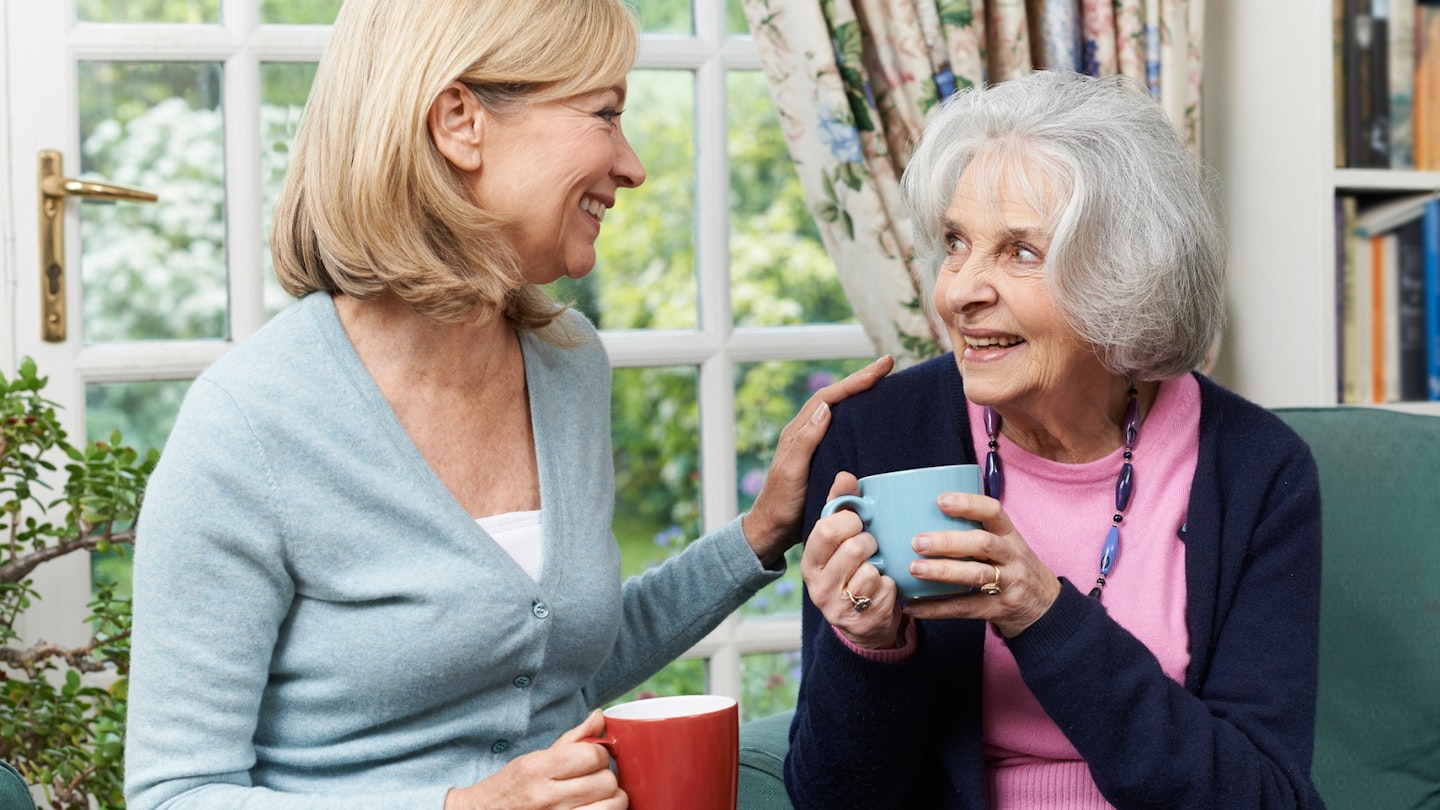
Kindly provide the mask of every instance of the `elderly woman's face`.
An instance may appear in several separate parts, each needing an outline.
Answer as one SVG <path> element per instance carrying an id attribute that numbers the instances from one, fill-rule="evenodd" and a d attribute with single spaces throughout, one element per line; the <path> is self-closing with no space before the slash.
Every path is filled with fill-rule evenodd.
<path id="1" fill-rule="evenodd" d="M 1045 269 L 1053 227 L 1016 184 L 1014 171 L 984 172 L 984 153 L 962 173 L 942 224 L 948 248 L 934 291 L 934 305 L 947 325 L 968 396 L 975 403 L 1000 407 L 1058 394 L 1085 374 L 1103 373 L 1095 355 L 1070 328 L 1051 297 Z M 1043 172 L 1031 171 L 1046 209 L 1054 190 L 1041 180 Z M 980 188 L 988 176 L 1000 177 L 994 188 Z"/>
<path id="2" fill-rule="evenodd" d="M 594 244 L 606 212 L 615 205 L 617 189 L 640 186 L 645 176 L 644 168 L 621 130 L 621 117 L 626 95 L 624 82 L 620 86 L 571 98 L 535 104 L 513 118 L 486 117 L 481 166 L 470 181 L 478 205 L 511 218 L 510 238 L 522 261 L 529 282 L 543 284 L 564 276 L 579 278 L 593 269 L 596 259 Z"/>

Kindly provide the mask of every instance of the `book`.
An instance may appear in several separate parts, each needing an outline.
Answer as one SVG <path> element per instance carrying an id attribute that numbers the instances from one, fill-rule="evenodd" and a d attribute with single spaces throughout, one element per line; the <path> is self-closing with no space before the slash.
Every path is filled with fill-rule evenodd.
<path id="1" fill-rule="evenodd" d="M 1359 252 L 1356 248 L 1359 239 L 1355 232 L 1355 222 L 1357 217 L 1358 199 L 1347 194 L 1343 199 L 1343 261 L 1337 265 L 1341 277 L 1338 283 L 1341 289 L 1340 328 L 1343 362 L 1339 369 L 1342 403 L 1360 403 L 1360 380 L 1362 368 L 1359 333 L 1360 324 L 1358 314 L 1359 306 L 1357 277 L 1359 273 Z"/>
<path id="2" fill-rule="evenodd" d="M 1398 235 L 1392 231 L 1372 237 L 1372 318 L 1372 362 L 1375 366 L 1372 376 L 1372 403 L 1395 402 L 1400 400 L 1400 369 L 1398 335 L 1399 286 L 1398 281 Z"/>
<path id="3" fill-rule="evenodd" d="M 1345 354 L 1346 330 L 1345 317 L 1349 310 L 1346 298 L 1349 288 L 1349 281 L 1345 273 L 1351 265 L 1351 239 L 1349 233 L 1355 220 L 1355 197 L 1351 195 L 1335 195 L 1335 402 L 1346 402 L 1345 381 Z"/>
<path id="4" fill-rule="evenodd" d="M 1338 168 L 1346 166 L 1346 134 L 1345 125 L 1347 108 L 1345 58 L 1346 27 L 1345 22 L 1346 0 L 1332 0 L 1333 90 L 1335 102 L 1332 108 L 1334 137 L 1334 165 Z M 1337 236 L 1344 233 L 1337 228 Z M 1337 197 L 1337 212 L 1340 210 Z"/>
<path id="5" fill-rule="evenodd" d="M 1368 252 L 1368 276 L 1360 282 L 1369 286 L 1366 294 L 1369 316 L 1365 319 L 1368 333 L 1366 365 L 1365 402 L 1379 403 L 1384 401 L 1385 381 L 1385 344 L 1386 323 L 1384 310 L 1385 292 L 1384 279 L 1385 257 L 1384 252 L 1386 235 L 1365 237 L 1361 249 Z"/>
<path id="6" fill-rule="evenodd" d="M 1423 222 L 1424 294 L 1426 371 L 1428 400 L 1440 402 L 1440 198 L 1427 204 Z"/>
<path id="7" fill-rule="evenodd" d="M 1413 103 L 1415 76 L 1415 30 L 1416 8 L 1415 0 L 1389 0 L 1388 31 L 1388 61 L 1390 138 L 1390 167 L 1394 169 L 1412 169 L 1414 165 L 1413 144 Z"/>
<path id="8" fill-rule="evenodd" d="M 1415 50 L 1415 64 L 1412 127 L 1414 165 L 1416 169 L 1433 171 L 1440 170 L 1440 3 L 1435 0 L 1417 0 L 1414 28 Z"/>
<path id="9" fill-rule="evenodd" d="M 1366 207 L 1364 211 L 1357 214 L 1354 226 L 1358 235 L 1366 237 L 1381 234 L 1395 229 L 1408 222 L 1419 219 L 1423 216 L 1426 204 L 1435 196 L 1430 192 L 1421 192 L 1391 199 Z"/>
<path id="10" fill-rule="evenodd" d="M 1347 330 L 1346 325 L 1347 306 L 1346 302 L 1347 286 L 1348 247 L 1350 243 L 1348 236 L 1348 223 L 1355 218 L 1356 198 L 1352 195 L 1335 195 L 1334 200 L 1334 286 L 1333 298 L 1335 311 L 1334 324 L 1334 334 L 1336 382 L 1335 403 L 1347 402 L 1345 379 Z"/>
<path id="11" fill-rule="evenodd" d="M 1346 166 L 1356 168 L 1374 167 L 1367 130 L 1373 117 L 1373 95 L 1374 85 L 1371 75 L 1374 64 L 1371 52 L 1373 39 L 1372 20 L 1370 14 L 1370 0 L 1345 0 L 1345 26 L 1344 59 L 1345 88 L 1344 95 L 1345 110 Z"/>
<path id="12" fill-rule="evenodd" d="M 1399 400 L 1414 401 L 1428 399 L 1425 341 L 1424 222 L 1420 217 L 1400 226 L 1396 231 L 1396 264 L 1397 306 L 1396 329 L 1398 360 Z"/>
<path id="13" fill-rule="evenodd" d="M 1351 276 L 1351 299 L 1354 303 L 1354 318 L 1355 325 L 1347 351 L 1353 353 L 1352 367 L 1355 379 L 1353 403 L 1369 403 L 1373 401 L 1373 380 L 1372 371 L 1374 367 L 1373 347 L 1374 299 L 1373 292 L 1374 286 L 1372 270 L 1374 252 L 1370 237 L 1360 237 L 1357 232 L 1351 236 L 1356 242 L 1353 254 L 1354 271 Z"/>
<path id="14" fill-rule="evenodd" d="M 1391 141 L 1389 55 L 1389 0 L 1370 0 L 1370 26 L 1369 71 L 1370 93 L 1369 116 L 1365 123 L 1370 168 L 1391 168 Z"/>

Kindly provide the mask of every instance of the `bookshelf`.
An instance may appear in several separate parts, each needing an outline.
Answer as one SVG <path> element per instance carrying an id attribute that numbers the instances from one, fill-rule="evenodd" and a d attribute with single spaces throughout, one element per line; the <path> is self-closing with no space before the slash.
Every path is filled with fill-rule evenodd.
<path id="1" fill-rule="evenodd" d="M 1221 198 L 1230 251 L 1230 323 L 1214 373 L 1227 386 L 1268 407 L 1332 405 L 1336 403 L 1336 321 L 1333 201 L 1336 193 L 1399 193 L 1440 190 L 1440 173 L 1378 169 L 1337 169 L 1334 165 L 1335 110 L 1331 4 L 1326 0 L 1208 0 L 1206 9 L 1203 154 L 1221 175 Z M 1440 414 L 1440 403 L 1406 402 L 1384 407 Z"/>

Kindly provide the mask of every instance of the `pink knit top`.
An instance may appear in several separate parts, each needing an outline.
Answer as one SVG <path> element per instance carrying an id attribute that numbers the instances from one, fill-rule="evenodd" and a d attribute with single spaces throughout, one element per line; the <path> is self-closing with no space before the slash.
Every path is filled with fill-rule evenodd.
<path id="1" fill-rule="evenodd" d="M 1109 614 L 1150 649 L 1167 675 L 1182 684 L 1190 658 L 1186 616 L 1185 548 L 1178 535 L 1184 521 L 1198 456 L 1200 395 L 1196 380 L 1188 375 L 1161 384 L 1156 400 L 1142 423 L 1134 454 L 1134 491 L 1121 528 L 1121 544 L 1102 599 Z M 1018 810 L 1109 808 L 1076 750 L 1030 693 L 999 633 L 986 633 L 983 669 L 983 734 L 989 807 Z M 1115 482 L 1123 460 L 1121 448 L 1104 458 L 1084 464 L 1059 463 L 1024 452 L 1002 435 L 997 442 L 1006 485 L 1001 504 L 1038 558 L 1085 593 L 1095 584 L 1102 543 L 1114 513 Z M 876 652 L 845 644 L 858 653 L 877 660 L 904 660 L 915 648 L 914 628 L 907 627 L 901 649 Z M 976 457 L 983 460 L 988 450 L 982 407 L 967 403 Z"/>
<path id="2" fill-rule="evenodd" d="M 1121 526 L 1121 545 L 1102 597 L 1109 615 L 1152 650 L 1166 675 L 1182 683 L 1190 658 L 1186 615 L 1185 549 L 1177 534 L 1184 522 L 1198 455 L 1200 398 L 1198 382 L 1189 375 L 1161 384 L 1156 400 L 1142 423 L 1134 453 L 1134 491 Z M 1001 636 L 987 632 L 983 673 L 983 722 L 989 806 L 1008 808 L 1108 808 L 1076 750 L 1030 694 Z M 1030 455 L 1000 435 L 998 445 L 1005 483 L 1002 505 L 1039 559 L 1086 593 L 1095 583 L 1102 543 L 1114 513 L 1115 483 L 1123 460 L 1121 448 L 1103 459 L 1083 464 L 1065 464 Z M 977 458 L 983 459 L 989 447 L 983 429 L 973 433 Z M 983 425 L 983 409 L 969 402 L 970 424 Z"/>

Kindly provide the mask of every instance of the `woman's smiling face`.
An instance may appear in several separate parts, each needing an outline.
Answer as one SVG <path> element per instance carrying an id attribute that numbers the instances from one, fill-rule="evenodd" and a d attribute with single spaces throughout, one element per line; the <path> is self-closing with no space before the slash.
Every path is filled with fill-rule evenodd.
<path id="1" fill-rule="evenodd" d="M 605 213 L 616 203 L 616 190 L 640 185 L 646 176 L 642 165 L 623 133 L 620 120 L 627 88 L 623 85 L 570 98 L 533 104 L 512 117 L 486 117 L 481 168 L 471 177 L 473 197 L 481 207 L 510 219 L 509 237 L 531 283 L 544 284 L 564 276 L 579 279 L 595 267 L 595 245 Z"/>
<path id="2" fill-rule="evenodd" d="M 946 324 L 970 401 L 988 406 L 1037 404 L 1090 376 L 1105 373 L 1092 349 L 1078 337 L 1052 299 L 1046 265 L 1054 226 L 1045 212 L 1057 211 L 1056 194 L 1044 171 L 1032 166 L 1022 175 L 1035 180 L 1031 195 L 1020 181 L 1019 159 L 998 158 L 983 151 L 961 174 L 942 224 L 948 253 L 939 271 L 933 295 L 934 306 Z"/>

